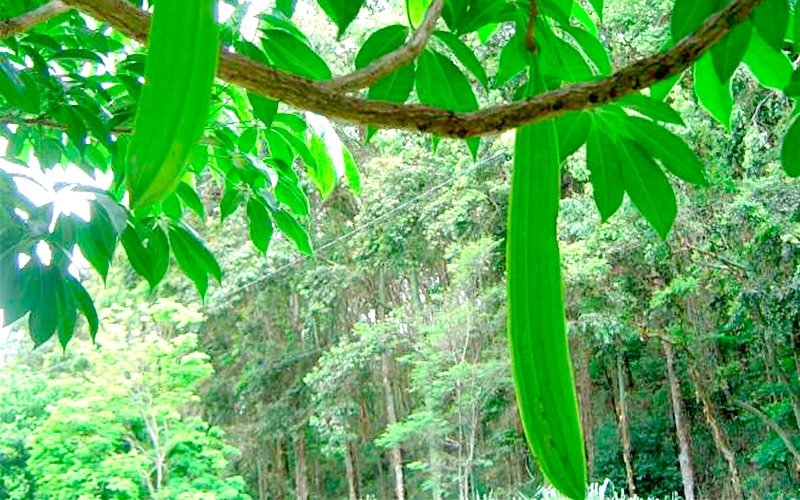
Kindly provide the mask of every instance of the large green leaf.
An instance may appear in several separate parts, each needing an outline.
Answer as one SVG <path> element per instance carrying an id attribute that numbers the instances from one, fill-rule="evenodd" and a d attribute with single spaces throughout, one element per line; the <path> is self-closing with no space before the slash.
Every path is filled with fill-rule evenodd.
<path id="1" fill-rule="evenodd" d="M 391 25 L 378 30 L 369 37 L 362 46 L 355 59 L 355 65 L 358 69 L 365 67 L 378 58 L 401 47 L 405 43 L 408 33 L 408 28 L 400 25 Z M 397 69 L 374 84 L 368 91 L 368 98 L 392 102 L 403 102 L 408 99 L 414 84 L 414 64 L 410 63 Z"/>
<path id="2" fill-rule="evenodd" d="M 407 17 L 411 26 L 416 27 L 422 23 L 426 12 L 433 0 L 405 0 Z"/>
<path id="3" fill-rule="evenodd" d="M 587 140 L 591 126 L 591 118 L 589 114 L 584 112 L 569 112 L 555 119 L 557 134 L 559 145 L 559 155 L 562 162 L 578 150 Z"/>
<path id="4" fill-rule="evenodd" d="M 454 111 L 472 111 L 478 109 L 478 103 L 468 79 L 446 56 L 427 48 L 419 57 L 416 79 L 417 95 L 422 103 Z M 466 140 L 474 158 L 477 154 L 478 138 Z M 444 86 L 442 82 L 448 82 Z"/>
<path id="5" fill-rule="evenodd" d="M 317 2 L 323 10 L 336 24 L 338 28 L 338 36 L 341 37 L 347 28 L 355 18 L 364 3 L 364 0 L 317 0 Z"/>
<path id="6" fill-rule="evenodd" d="M 607 126 L 605 121 L 595 121 L 588 136 L 586 159 L 593 190 L 593 198 L 603 221 L 607 220 L 618 210 L 622 203 L 624 195 L 624 189 L 617 145 L 613 139 L 605 132 Z"/>
<path id="7" fill-rule="evenodd" d="M 666 103 L 662 101 L 643 94 L 638 93 L 626 96 L 617 102 L 622 106 L 631 109 L 654 120 L 679 125 L 685 125 L 679 113 Z"/>
<path id="8" fill-rule="evenodd" d="M 677 41 L 695 31 L 706 19 L 719 10 L 720 6 L 720 0 L 676 0 L 672 10 L 671 21 L 671 26 L 672 38 Z"/>
<path id="9" fill-rule="evenodd" d="M 307 255 L 313 255 L 313 249 L 308 234 L 301 224 L 289 213 L 283 210 L 275 210 L 271 212 L 273 220 L 278 227 L 282 234 L 295 243 L 299 251 Z"/>
<path id="10" fill-rule="evenodd" d="M 659 234 L 662 238 L 666 238 L 674 222 L 677 212 L 677 205 L 675 195 L 667 177 L 656 163 L 643 149 L 633 142 L 618 142 L 622 169 L 622 175 L 625 189 L 636 208 Z"/>
<path id="11" fill-rule="evenodd" d="M 747 51 L 744 56 L 744 61 L 762 86 L 782 91 L 790 84 L 793 70 L 792 62 L 782 50 L 773 49 L 759 34 L 754 32 L 751 38 L 750 44 Z"/>
<path id="12" fill-rule="evenodd" d="M 784 171 L 791 177 L 800 177 L 800 113 L 794 119 L 784 137 L 781 149 L 781 161 Z"/>
<path id="13" fill-rule="evenodd" d="M 331 72 L 324 60 L 304 41 L 282 29 L 263 29 L 262 46 L 270 62 L 276 67 L 310 79 L 325 80 L 332 78 Z"/>
<path id="14" fill-rule="evenodd" d="M 257 196 L 252 196 L 248 202 L 247 207 L 247 215 L 250 238 L 256 248 L 263 253 L 266 253 L 273 231 L 272 224 L 266 207 L 264 201 Z"/>
<path id="15" fill-rule="evenodd" d="M 560 163 L 555 125 L 551 120 L 523 127 L 516 132 L 515 160 L 509 206 L 507 254 L 508 334 L 519 411 L 525 434 L 543 472 L 556 489 L 569 498 L 582 499 L 586 497 L 586 465 L 583 440 L 567 340 L 560 258 L 556 228 L 560 197 Z M 543 90 L 542 78 L 534 76 L 539 91 Z"/>
<path id="16" fill-rule="evenodd" d="M 636 117 L 629 117 L 626 128 L 635 140 L 653 157 L 657 159 L 674 175 L 681 179 L 691 183 L 704 186 L 708 185 L 703 165 L 694 153 L 683 140 L 662 126 L 647 120 Z"/>
<path id="17" fill-rule="evenodd" d="M 791 14 L 788 0 L 763 0 L 759 6 L 754 11 L 752 15 L 753 24 L 760 35 L 769 46 L 779 51 L 783 49 L 783 44 Z"/>
<path id="18" fill-rule="evenodd" d="M 694 90 L 702 106 L 727 129 L 730 129 L 730 123 L 733 104 L 733 99 L 731 91 L 731 80 L 721 81 L 714 67 L 711 54 L 707 53 L 696 62 L 694 66 Z"/>
<path id="19" fill-rule="evenodd" d="M 222 276 L 222 272 L 216 260 L 197 234 L 182 221 L 173 221 L 168 227 L 169 242 L 178 265 L 181 269 L 194 283 L 200 295 L 204 298 L 208 287 L 208 275 L 210 274 L 220 282 Z"/>
<path id="20" fill-rule="evenodd" d="M 713 63 L 718 76 L 721 81 L 726 81 L 732 77 L 736 69 L 739 65 L 749 45 L 752 28 L 749 22 L 745 21 L 737 26 L 719 42 L 711 47 L 711 51 Z"/>
<path id="21" fill-rule="evenodd" d="M 481 63 L 469 47 L 455 35 L 449 32 L 441 31 L 436 30 L 433 34 L 447 46 L 453 54 L 461 63 L 478 81 L 484 88 L 488 88 L 488 77 L 483 63 Z"/>
<path id="22" fill-rule="evenodd" d="M 168 1 L 158 3 L 155 8 L 150 33 L 144 84 L 135 123 L 135 130 L 128 160 L 128 184 L 131 195 L 131 206 L 135 207 L 164 199 L 177 185 L 189 154 L 202 131 L 208 109 L 218 56 L 218 36 L 215 18 L 215 0 L 190 0 L 182 2 Z"/>

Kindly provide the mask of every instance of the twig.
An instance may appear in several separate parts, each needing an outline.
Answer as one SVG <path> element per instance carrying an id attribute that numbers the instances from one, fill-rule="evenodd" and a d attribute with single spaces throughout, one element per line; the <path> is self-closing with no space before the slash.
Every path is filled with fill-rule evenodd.
<path id="1" fill-rule="evenodd" d="M 352 73 L 334 79 L 323 84 L 327 88 L 338 91 L 351 91 L 368 87 L 397 69 L 406 65 L 418 57 L 426 45 L 434 29 L 442 11 L 444 0 L 434 0 L 428 9 L 422 23 L 405 45 L 375 60 L 367 66 Z"/>
<path id="2" fill-rule="evenodd" d="M 35 26 L 69 10 L 70 8 L 60 0 L 51 0 L 51 1 L 33 10 L 14 18 L 0 20 L 0 40 L 26 31 Z"/>
<path id="3" fill-rule="evenodd" d="M 746 19 L 763 0 L 735 0 L 709 19 L 696 31 L 683 39 L 666 52 L 645 57 L 600 80 L 571 85 L 524 100 L 491 107 L 468 113 L 459 113 L 421 104 L 397 104 L 354 97 L 325 87 L 324 83 L 296 76 L 223 49 L 218 68 L 218 76 L 255 93 L 281 101 L 295 108 L 350 122 L 387 128 L 406 129 L 446 136 L 463 138 L 497 133 L 558 116 L 569 111 L 588 109 L 612 102 L 684 71 L 710 47 L 721 39 L 737 24 Z M 65 0 L 67 4 L 98 20 L 109 24 L 118 31 L 141 42 L 147 42 L 150 16 L 125 0 Z"/>

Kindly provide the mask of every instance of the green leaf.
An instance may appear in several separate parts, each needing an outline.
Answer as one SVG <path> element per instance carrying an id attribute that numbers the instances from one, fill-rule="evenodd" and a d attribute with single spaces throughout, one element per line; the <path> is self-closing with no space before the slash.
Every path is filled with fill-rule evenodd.
<path id="1" fill-rule="evenodd" d="M 69 276 L 66 281 L 66 285 L 74 300 L 77 306 L 85 317 L 88 324 L 91 338 L 94 341 L 99 328 L 99 319 L 92 299 L 81 283 Z"/>
<path id="2" fill-rule="evenodd" d="M 176 260 L 180 268 L 194 283 L 200 295 L 204 299 L 208 286 L 208 273 L 220 281 L 222 277 L 222 272 L 216 260 L 195 232 L 181 221 L 173 221 L 168 227 L 169 242 Z"/>
<path id="3" fill-rule="evenodd" d="M 306 231 L 300 223 L 290 214 L 283 210 L 273 210 L 271 213 L 273 220 L 281 232 L 290 240 L 294 242 L 300 252 L 310 256 L 314 254 L 309 237 Z"/>
<path id="4" fill-rule="evenodd" d="M 527 68 L 529 62 L 530 54 L 525 45 L 523 32 L 518 32 L 511 37 L 501 50 L 499 58 L 498 69 L 493 81 L 493 87 L 499 88 L 510 80 L 518 75 Z"/>
<path id="5" fill-rule="evenodd" d="M 680 125 L 685 125 L 679 113 L 666 103 L 662 101 L 643 94 L 631 94 L 619 100 L 618 103 L 624 107 L 632 109 L 643 115 L 658 121 Z"/>
<path id="6" fill-rule="evenodd" d="M 677 214 L 677 205 L 675 195 L 667 177 L 653 159 L 636 144 L 629 142 L 618 142 L 622 169 L 622 174 L 625 190 L 638 210 L 662 238 L 666 239 Z"/>
<path id="7" fill-rule="evenodd" d="M 276 0 L 276 10 L 283 14 L 286 18 L 290 18 L 293 16 L 296 6 L 297 0 Z"/>
<path id="8" fill-rule="evenodd" d="M 781 150 L 781 161 L 783 170 L 791 177 L 800 177 L 800 115 L 796 115 L 794 118 L 783 139 Z"/>
<path id="9" fill-rule="evenodd" d="M 43 137 L 35 150 L 41 166 L 45 169 L 51 169 L 60 162 L 62 156 L 63 148 L 61 142 L 51 137 Z"/>
<path id="10" fill-rule="evenodd" d="M 586 497 L 586 465 L 583 440 L 567 339 L 560 257 L 556 227 L 560 197 L 560 164 L 555 126 L 551 120 L 519 128 L 516 134 L 515 157 L 509 206 L 507 256 L 508 324 L 509 345 L 520 417 L 528 441 L 544 474 L 554 487 L 569 498 L 582 499 Z M 539 91 L 545 89 L 540 76 L 531 76 Z"/>
<path id="11" fill-rule="evenodd" d="M 433 0 L 406 0 L 406 11 L 409 22 L 412 27 L 418 27 L 422 22 L 426 12 Z"/>
<path id="12" fill-rule="evenodd" d="M 220 216 L 222 222 L 228 217 L 235 212 L 242 200 L 242 196 L 238 188 L 234 185 L 229 183 L 230 184 L 226 184 L 225 190 L 222 198 L 220 202 Z"/>
<path id="13" fill-rule="evenodd" d="M 419 57 L 416 81 L 417 95 L 422 103 L 454 111 L 472 111 L 478 109 L 478 103 L 468 79 L 446 56 L 427 48 Z M 474 159 L 477 155 L 478 138 L 467 141 Z M 442 85 L 442 82 L 447 82 L 447 85 Z"/>
<path id="14" fill-rule="evenodd" d="M 59 279 L 57 268 L 46 267 L 39 263 L 31 262 L 23 270 L 25 289 L 25 300 L 29 304 L 30 314 L 28 320 L 29 330 L 32 338 L 37 346 L 41 345 L 52 337 L 57 327 L 59 314 L 61 313 L 56 304 L 52 304 L 52 292 Z"/>
<path id="15" fill-rule="evenodd" d="M 392 25 L 381 29 L 372 34 L 364 43 L 356 56 L 355 63 L 356 68 L 360 69 L 365 67 L 378 58 L 401 47 L 405 42 L 408 32 L 408 28 L 400 25 Z M 381 100 L 391 102 L 403 102 L 407 100 L 413 88 L 414 80 L 414 67 L 413 63 L 399 68 L 383 78 L 370 87 L 368 94 L 368 99 Z"/>
<path id="16" fill-rule="evenodd" d="M 250 238 L 256 248 L 263 253 L 266 253 L 272 236 L 273 229 L 269 214 L 263 201 L 259 196 L 252 196 L 248 202 L 247 207 L 247 215 Z"/>
<path id="17" fill-rule="evenodd" d="M 707 53 L 696 62 L 694 66 L 694 86 L 695 92 L 702 106 L 727 129 L 730 130 L 731 116 L 733 105 L 733 100 L 731 92 L 731 84 L 730 80 L 724 82 L 720 80 L 714 67 L 712 62 L 711 55 Z"/>
<path id="18" fill-rule="evenodd" d="M 719 42 L 711 47 L 710 49 L 714 66 L 720 81 L 726 81 L 732 77 L 736 69 L 741 62 L 750 42 L 750 38 L 752 29 L 749 22 L 745 21 L 738 25 Z"/>
<path id="19" fill-rule="evenodd" d="M 284 30 L 278 29 L 267 29 L 262 31 L 264 35 L 262 39 L 262 46 L 272 65 L 276 67 L 310 79 L 325 80 L 332 78 L 331 72 L 324 60 L 302 40 Z"/>
<path id="20" fill-rule="evenodd" d="M 317 0 L 317 2 L 330 19 L 338 26 L 338 36 L 341 37 L 347 28 L 355 18 L 364 3 L 364 0 Z"/>
<path id="21" fill-rule="evenodd" d="M 564 28 L 575 40 L 597 69 L 600 75 L 607 75 L 611 73 L 613 69 L 611 63 L 608 52 L 602 44 L 597 36 L 592 34 L 587 31 L 577 27 L 571 26 Z"/>
<path id="22" fill-rule="evenodd" d="M 763 0 L 759 6 L 753 11 L 752 16 L 753 23 L 759 34 L 767 44 L 775 50 L 782 51 L 785 37 L 791 14 L 788 0 Z"/>
<path id="23" fill-rule="evenodd" d="M 307 164 L 309 176 L 314 183 L 321 195 L 323 199 L 327 198 L 333 191 L 336 185 L 337 178 L 334 165 L 329 155 L 327 147 L 322 139 L 317 134 L 311 134 L 309 141 L 309 151 L 313 155 L 314 159 L 313 165 Z"/>
<path id="24" fill-rule="evenodd" d="M 61 277 L 57 277 L 52 283 L 53 287 L 51 291 L 51 306 L 58 311 L 57 331 L 59 342 L 64 349 L 72 338 L 77 321 L 76 305 L 72 291 L 68 289 L 68 285 Z"/>
<path id="25" fill-rule="evenodd" d="M 344 174 L 352 191 L 357 196 L 361 194 L 361 181 L 359 168 L 350 150 L 343 146 Z"/>
<path id="26" fill-rule="evenodd" d="M 600 19 L 602 20 L 602 12 L 604 4 L 604 0 L 589 0 L 589 2 Z"/>
<path id="27" fill-rule="evenodd" d="M 191 186 L 184 182 L 181 182 L 177 187 L 176 192 L 182 202 L 194 212 L 201 220 L 205 220 L 205 209 L 202 201 L 196 191 Z"/>
<path id="28" fill-rule="evenodd" d="M 359 69 L 366 67 L 374 60 L 401 47 L 405 42 L 408 35 L 408 28 L 401 25 L 391 25 L 380 29 L 369 36 L 357 54 L 355 60 L 355 67 Z"/>
<path id="29" fill-rule="evenodd" d="M 488 88 L 488 78 L 484 66 L 478 59 L 470 48 L 455 35 L 449 32 L 436 30 L 433 34 L 447 46 L 453 54 L 461 63 L 478 81 L 485 89 Z"/>
<path id="30" fill-rule="evenodd" d="M 569 112 L 555 119 L 559 148 L 560 161 L 563 163 L 566 159 L 574 153 L 587 141 L 591 125 L 591 119 L 589 114 L 582 112 Z"/>
<path id="31" fill-rule="evenodd" d="M 217 27 L 215 20 L 215 0 L 191 0 L 180 2 L 160 2 L 155 8 L 150 31 L 145 76 L 146 80 L 139 103 L 128 163 L 128 184 L 131 195 L 131 206 L 135 207 L 162 200 L 175 189 L 190 153 L 202 131 L 209 105 L 219 51 Z"/>
<path id="32" fill-rule="evenodd" d="M 292 210 L 292 212 L 300 216 L 307 216 L 309 213 L 309 202 L 306 195 L 298 184 L 279 170 L 278 173 L 278 181 L 274 189 L 274 193 L 277 200 L 284 204 Z"/>
<path id="33" fill-rule="evenodd" d="M 270 128 L 278 110 L 278 102 L 272 99 L 268 99 L 248 91 L 247 95 L 252 107 L 253 115 L 264 124 L 266 128 Z"/>
<path id="34" fill-rule="evenodd" d="M 791 80 L 793 69 L 791 61 L 785 53 L 770 46 L 759 34 L 754 32 L 751 38 L 750 44 L 747 51 L 744 56 L 744 61 L 762 86 L 782 91 L 787 87 Z"/>
<path id="35" fill-rule="evenodd" d="M 676 0 L 672 10 L 671 23 L 671 31 L 673 40 L 677 41 L 693 32 L 702 25 L 706 19 L 719 10 L 720 6 L 720 0 Z"/>
<path id="36" fill-rule="evenodd" d="M 129 261 L 136 272 L 147 280 L 152 289 L 161 281 L 167 270 L 169 262 L 169 246 L 166 236 L 161 228 L 157 224 L 148 229 L 142 225 L 136 226 L 131 222 L 121 234 L 121 241 L 128 257 Z M 139 233 L 144 233 L 144 239 Z"/>
<path id="37" fill-rule="evenodd" d="M 795 51 L 800 51 L 800 8 L 796 5 L 795 7 L 793 21 L 793 45 Z"/>
<path id="38" fill-rule="evenodd" d="M 636 117 L 628 117 L 626 129 L 640 146 L 651 156 L 657 159 L 675 176 L 687 182 L 707 187 L 708 182 L 705 176 L 705 170 L 703 165 L 694 153 L 684 141 L 665 128 L 650 121 Z"/>
<path id="39" fill-rule="evenodd" d="M 605 121 L 594 121 L 588 136 L 586 148 L 586 160 L 593 189 L 593 198 L 603 221 L 607 221 L 621 206 L 624 195 L 624 188 L 617 145 L 611 137 L 604 132 L 608 127 Z"/>

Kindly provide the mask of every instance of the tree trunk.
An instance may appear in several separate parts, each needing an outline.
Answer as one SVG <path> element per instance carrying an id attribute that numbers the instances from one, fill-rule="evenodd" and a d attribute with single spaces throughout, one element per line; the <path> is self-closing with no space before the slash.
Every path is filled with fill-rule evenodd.
<path id="1" fill-rule="evenodd" d="M 349 441 L 344 451 L 345 466 L 350 500 L 358 500 L 359 498 L 358 486 L 351 447 Z"/>
<path id="2" fill-rule="evenodd" d="M 307 476 L 307 466 L 306 443 L 305 428 L 301 427 L 295 440 L 295 492 L 297 500 L 308 500 L 309 496 Z"/>
<path id="3" fill-rule="evenodd" d="M 627 405 L 627 396 L 623 363 L 622 354 L 618 345 L 616 360 L 616 371 L 618 398 L 617 399 L 617 412 L 619 423 L 623 452 L 623 457 L 626 473 L 626 479 L 630 496 L 634 495 L 636 490 L 635 486 L 631 444 Z"/>
<path id="4" fill-rule="evenodd" d="M 675 371 L 675 364 L 674 353 L 671 345 L 666 340 L 662 340 L 662 345 L 666 358 L 668 380 L 671 398 L 671 404 L 679 446 L 679 462 L 684 490 L 684 500 L 695 500 L 695 483 L 689 434 L 683 413 L 681 397 L 680 383 Z"/>
<path id="5" fill-rule="evenodd" d="M 391 369 L 389 355 L 386 351 L 381 356 L 381 372 L 385 401 L 387 421 L 387 426 L 397 423 L 397 415 L 393 390 L 390 373 Z M 395 446 L 389 449 L 389 457 L 395 484 L 395 496 L 397 500 L 405 500 L 405 495 L 402 452 L 399 446 Z M 380 317 L 383 318 L 386 312 L 382 310 L 388 302 L 388 296 L 386 288 L 386 279 L 385 272 L 382 268 L 379 272 L 379 309 L 381 310 Z"/>
<path id="6" fill-rule="evenodd" d="M 580 415 L 582 426 L 584 430 L 584 441 L 587 458 L 588 476 L 590 481 L 594 474 L 595 450 L 593 427 L 592 406 L 591 402 L 592 394 L 592 388 L 591 377 L 589 371 L 589 352 L 584 341 L 580 335 L 575 335 L 570 337 L 573 342 L 572 351 L 577 353 L 575 366 L 576 384 L 578 394 Z"/>
<path id="7" fill-rule="evenodd" d="M 798 474 L 800 474 L 800 451 L 795 447 L 789 434 L 776 423 L 773 419 L 751 404 L 743 401 L 736 401 L 736 404 L 756 416 L 769 428 L 776 433 L 794 458 L 794 467 Z"/>
<path id="8" fill-rule="evenodd" d="M 742 489 L 740 476 L 735 456 L 721 427 L 718 422 L 713 404 L 705 390 L 700 375 L 694 367 L 689 367 L 689 373 L 692 378 L 695 388 L 696 395 L 702 406 L 704 415 L 711 430 L 714 443 L 720 453 L 724 458 L 727 464 L 730 476 L 732 492 L 733 497 L 737 500 L 743 500 L 744 497 Z"/>
<path id="9" fill-rule="evenodd" d="M 280 499 L 284 498 L 285 489 L 288 489 L 287 474 L 287 469 L 285 459 L 285 452 L 283 444 L 283 438 L 281 437 L 276 440 L 275 447 L 276 448 L 275 455 L 275 471 L 276 481 L 275 498 Z"/>

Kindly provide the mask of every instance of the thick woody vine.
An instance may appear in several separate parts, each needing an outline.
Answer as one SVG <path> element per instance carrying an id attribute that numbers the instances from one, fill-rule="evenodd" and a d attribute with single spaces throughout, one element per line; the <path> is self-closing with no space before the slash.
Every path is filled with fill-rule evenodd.
<path id="1" fill-rule="evenodd" d="M 740 22 L 744 21 L 763 0 L 736 0 L 708 19 L 700 28 L 677 43 L 668 51 L 644 57 L 602 79 L 570 85 L 520 101 L 488 107 L 474 112 L 459 113 L 420 104 L 398 104 L 364 99 L 348 93 L 370 85 L 381 77 L 414 59 L 422 50 L 439 17 L 444 2 L 437 0 L 430 7 L 422 24 L 407 44 L 360 71 L 328 81 L 314 81 L 268 66 L 225 48 L 221 50 L 218 71 L 219 77 L 255 93 L 278 100 L 293 107 L 349 122 L 387 128 L 414 130 L 443 136 L 465 138 L 501 132 L 554 117 L 569 111 L 589 109 L 613 101 L 681 73 Z M 13 19 L 0 22 L 0 39 L 19 33 L 71 9 L 75 9 L 111 26 L 116 30 L 142 43 L 146 43 L 151 15 L 123 0 L 53 0 L 35 10 Z"/>

